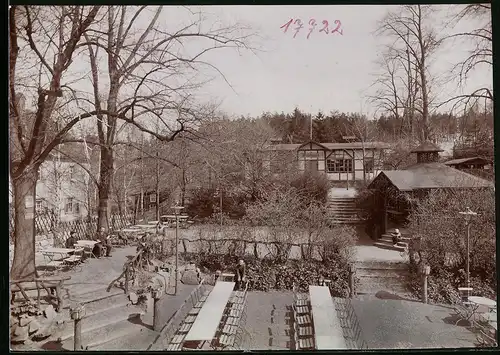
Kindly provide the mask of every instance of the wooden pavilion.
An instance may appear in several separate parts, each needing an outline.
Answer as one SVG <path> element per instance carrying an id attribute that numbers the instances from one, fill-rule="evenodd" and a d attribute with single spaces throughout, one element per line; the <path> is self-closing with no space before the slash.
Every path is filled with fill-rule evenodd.
<path id="1" fill-rule="evenodd" d="M 369 184 L 368 188 L 374 191 L 374 214 L 370 228 L 374 237 L 378 238 L 387 231 L 389 218 L 401 221 L 406 219 L 411 211 L 413 202 L 425 197 L 430 191 L 438 189 L 460 189 L 483 188 L 494 188 L 494 183 L 438 162 L 441 149 L 430 142 L 425 142 L 410 152 L 417 155 L 417 163 L 403 170 L 389 170 L 383 171 Z"/>

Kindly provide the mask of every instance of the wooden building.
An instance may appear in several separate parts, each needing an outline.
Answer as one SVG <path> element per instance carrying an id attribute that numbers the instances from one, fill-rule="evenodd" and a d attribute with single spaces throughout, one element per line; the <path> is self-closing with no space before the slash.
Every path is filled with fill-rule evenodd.
<path id="1" fill-rule="evenodd" d="M 493 162 L 489 159 L 484 158 L 480 157 L 471 157 L 469 158 L 454 159 L 446 162 L 444 164 L 453 168 L 466 171 L 469 170 L 481 170 L 479 169 L 487 170 L 492 169 Z"/>
<path id="2" fill-rule="evenodd" d="M 374 190 L 374 204 L 378 206 L 374 211 L 377 211 L 370 222 L 373 236 L 379 237 L 386 232 L 388 225 L 388 219 L 402 220 L 408 216 L 412 207 L 412 202 L 425 197 L 431 190 L 440 189 L 461 189 L 484 188 L 494 188 L 494 183 L 438 162 L 441 149 L 428 141 L 415 149 L 411 152 L 417 155 L 417 163 L 403 170 L 391 170 L 383 171 L 369 184 L 368 188 Z"/>
<path id="3" fill-rule="evenodd" d="M 335 143 L 319 143 L 311 141 L 303 144 L 272 144 L 265 149 L 264 163 L 263 168 L 272 173 L 279 173 L 284 166 L 287 166 L 286 162 L 290 163 L 300 171 L 307 172 L 320 172 L 325 173 L 328 179 L 334 181 L 342 181 L 369 180 L 375 177 L 380 171 L 382 165 L 381 160 L 383 156 L 383 151 L 389 147 L 386 143 L 378 142 L 357 142 Z"/>

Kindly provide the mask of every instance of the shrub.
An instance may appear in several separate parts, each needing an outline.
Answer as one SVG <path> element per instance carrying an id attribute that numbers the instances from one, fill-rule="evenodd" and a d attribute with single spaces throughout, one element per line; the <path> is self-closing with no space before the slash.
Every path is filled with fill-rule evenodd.
<path id="1" fill-rule="evenodd" d="M 216 189 L 212 188 L 198 188 L 193 191 L 192 197 L 186 206 L 186 213 L 192 218 L 196 217 L 199 219 L 204 219 L 214 217 L 215 214 L 220 214 L 220 196 Z M 244 216 L 245 212 L 244 206 L 247 199 L 243 194 L 238 194 L 227 192 L 223 192 L 222 211 L 226 216 L 233 218 L 240 218 Z"/>
<path id="2" fill-rule="evenodd" d="M 283 263 L 279 263 L 271 259 L 266 259 L 260 260 L 250 256 L 242 258 L 246 261 L 247 275 L 249 282 L 249 290 L 262 291 L 268 291 L 272 289 L 281 290 L 292 290 L 293 285 L 297 285 L 300 292 L 308 292 L 308 286 L 312 284 L 317 284 L 320 277 L 331 280 L 330 288 L 333 296 L 338 297 L 345 297 L 349 294 L 347 264 L 342 264 L 337 260 L 333 259 L 326 263 L 314 260 L 289 260 Z M 198 267 L 213 273 L 217 270 L 224 272 L 232 272 L 239 257 L 234 256 L 203 253 L 185 255 L 185 259 L 196 263 Z"/>
<path id="3" fill-rule="evenodd" d="M 417 243 L 410 243 L 409 248 L 410 263 L 415 279 L 413 288 L 417 293 L 419 289 L 418 282 L 419 277 L 417 270 L 423 264 L 429 265 L 431 269 L 431 274 L 429 278 L 429 297 L 440 302 L 452 302 L 458 297 L 457 288 L 466 286 L 466 249 L 467 223 L 465 219 L 459 212 L 464 210 L 467 206 L 479 214 L 471 219 L 470 246 L 470 267 L 471 285 L 474 289 L 474 293 L 485 295 L 493 295 L 496 288 L 495 211 L 495 197 L 493 189 L 473 190 L 466 190 L 449 192 L 439 191 L 431 193 L 416 206 L 410 217 L 409 230 L 414 239 L 418 237 L 421 240 Z"/>
<path id="4" fill-rule="evenodd" d="M 291 182 L 291 186 L 296 189 L 297 192 L 303 202 L 304 205 L 308 205 L 315 202 L 326 203 L 328 197 L 328 193 L 330 186 L 329 182 L 325 174 L 318 173 L 314 174 L 308 172 L 300 175 Z"/>
<path id="5" fill-rule="evenodd" d="M 213 214 L 214 210 L 214 199 L 215 189 L 211 188 L 197 188 L 193 193 L 193 197 L 187 205 L 186 208 L 186 212 L 190 217 L 207 218 Z"/>

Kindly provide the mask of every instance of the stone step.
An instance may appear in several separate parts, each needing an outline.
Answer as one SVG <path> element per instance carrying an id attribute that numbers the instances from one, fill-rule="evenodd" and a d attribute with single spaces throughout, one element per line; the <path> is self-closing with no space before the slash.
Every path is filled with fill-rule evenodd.
<path id="1" fill-rule="evenodd" d="M 383 234 L 380 239 L 383 239 L 392 241 L 392 235 L 388 234 Z M 402 237 L 401 235 L 401 240 L 407 242 L 408 242 L 412 239 L 411 238 L 403 235 Z"/>
<path id="2" fill-rule="evenodd" d="M 405 247 L 390 245 L 384 243 L 376 242 L 373 245 L 382 249 L 392 250 L 400 252 L 404 252 L 406 249 Z"/>
<path id="3" fill-rule="evenodd" d="M 117 297 L 121 296 L 125 296 L 124 290 L 115 287 L 111 287 L 110 292 L 105 291 L 107 286 L 100 285 L 100 286 L 93 288 L 85 290 L 78 290 L 76 287 L 72 289 L 64 288 L 63 291 L 63 299 L 65 303 L 65 308 L 67 308 L 69 304 L 74 303 L 78 303 L 85 304 L 100 301 L 105 299 Z"/>
<path id="4" fill-rule="evenodd" d="M 82 332 L 82 337 L 81 341 L 83 348 L 87 347 L 91 350 L 119 339 L 121 340 L 127 338 L 132 335 L 142 332 L 153 332 L 148 325 L 143 324 L 139 316 L 135 317 L 136 318 L 116 319 L 110 321 L 98 328 L 97 327 L 86 332 Z M 68 350 L 73 350 L 74 346 L 74 340 L 72 336 L 63 341 L 62 342 L 62 348 Z M 122 347 L 120 347 L 121 350 L 126 350 Z"/>
<path id="5" fill-rule="evenodd" d="M 356 271 L 356 276 L 360 278 L 403 278 L 408 275 L 408 271 L 401 269 L 402 270 L 396 269 L 379 269 L 358 268 Z"/>
<path id="6" fill-rule="evenodd" d="M 406 263 L 402 262 L 380 261 L 358 261 L 354 264 L 356 265 L 356 269 L 373 269 L 386 270 L 390 269 L 397 270 L 408 270 L 408 266 Z"/>
<path id="7" fill-rule="evenodd" d="M 345 221 L 333 220 L 329 222 L 332 224 L 340 224 L 353 225 L 357 225 L 362 224 L 365 222 L 363 221 L 359 221 L 353 220 Z"/>
<path id="8" fill-rule="evenodd" d="M 130 302 L 125 294 L 121 293 L 114 293 L 109 297 L 98 300 L 89 301 L 83 304 L 85 309 L 86 317 L 89 317 L 108 309 L 115 309 L 127 306 Z M 71 322 L 70 312 L 69 309 L 72 304 L 66 304 L 63 310 L 62 320 L 66 321 Z"/>
<path id="9" fill-rule="evenodd" d="M 402 285 L 392 286 L 388 287 L 383 285 L 371 285 L 363 286 L 365 285 L 360 285 L 360 286 L 356 288 L 356 294 L 359 295 L 374 295 L 381 291 L 398 294 L 407 294 L 408 290 Z"/>
<path id="10" fill-rule="evenodd" d="M 123 333 L 118 332 L 114 334 L 110 334 L 111 336 L 108 341 L 102 342 L 99 344 L 95 344 L 89 348 L 89 350 L 96 351 L 143 351 L 150 350 L 150 347 L 159 335 L 160 334 L 144 326 L 131 332 L 127 332 L 125 329 Z"/>
<path id="11" fill-rule="evenodd" d="M 388 245 L 394 245 L 394 241 L 393 243 L 392 239 L 382 238 L 378 240 L 377 239 L 377 243 L 380 243 Z M 408 245 L 409 244 L 405 241 L 401 241 L 403 242 L 398 242 L 395 244 L 401 247 L 405 247 L 405 249 Z"/>
<path id="12" fill-rule="evenodd" d="M 376 241 L 379 243 L 384 244 L 389 246 L 393 246 L 394 244 L 392 240 L 384 239 L 380 239 Z M 404 241 L 400 242 L 399 242 L 396 244 L 397 246 L 406 247 L 404 248 L 408 247 L 408 243 Z"/>
<path id="13" fill-rule="evenodd" d="M 357 199 L 354 197 L 330 197 L 326 200 L 331 201 L 354 201 Z"/>
<path id="14" fill-rule="evenodd" d="M 112 305 L 107 308 L 103 308 L 85 316 L 82 320 L 82 334 L 91 332 L 125 320 L 129 319 L 132 314 L 145 314 L 144 310 L 136 306 L 128 306 L 127 303 L 122 304 Z M 57 338 L 63 341 L 73 337 L 74 330 L 70 321 L 57 335 Z"/>

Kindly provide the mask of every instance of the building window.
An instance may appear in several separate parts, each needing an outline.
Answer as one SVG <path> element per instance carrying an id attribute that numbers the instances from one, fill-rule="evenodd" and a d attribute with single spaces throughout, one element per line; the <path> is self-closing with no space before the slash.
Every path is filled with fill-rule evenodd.
<path id="1" fill-rule="evenodd" d="M 80 205 L 77 201 L 75 204 L 74 202 L 74 213 L 77 215 L 81 214 L 80 213 Z"/>
<path id="2" fill-rule="evenodd" d="M 353 172 L 353 163 L 352 159 L 328 159 L 327 162 L 327 172 L 330 173 L 349 173 Z"/>
<path id="3" fill-rule="evenodd" d="M 69 168 L 69 177 L 71 181 L 75 179 L 75 166 L 73 165 L 72 164 Z"/>
<path id="4" fill-rule="evenodd" d="M 65 213 L 68 214 L 72 213 L 73 211 L 73 198 L 67 198 L 65 206 Z"/>
<path id="5" fill-rule="evenodd" d="M 364 161 L 364 169 L 365 173 L 373 173 L 374 171 L 374 159 L 372 158 L 366 158 L 365 156 Z"/>
<path id="6" fill-rule="evenodd" d="M 151 194 L 150 197 L 150 203 L 155 203 L 156 201 L 156 194 Z"/>

